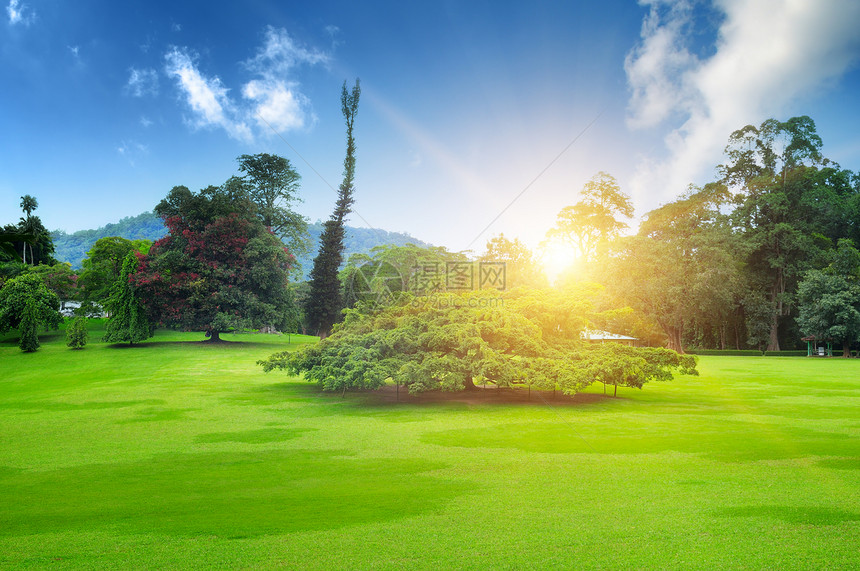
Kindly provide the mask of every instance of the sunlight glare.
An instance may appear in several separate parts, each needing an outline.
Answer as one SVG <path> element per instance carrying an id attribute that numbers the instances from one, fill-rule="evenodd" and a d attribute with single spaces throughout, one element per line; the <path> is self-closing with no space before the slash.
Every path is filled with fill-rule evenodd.
<path id="1" fill-rule="evenodd" d="M 554 240 L 545 244 L 541 250 L 541 262 L 548 278 L 552 284 L 560 275 L 569 270 L 576 264 L 578 257 L 576 249 L 571 245 L 560 241 Z"/>

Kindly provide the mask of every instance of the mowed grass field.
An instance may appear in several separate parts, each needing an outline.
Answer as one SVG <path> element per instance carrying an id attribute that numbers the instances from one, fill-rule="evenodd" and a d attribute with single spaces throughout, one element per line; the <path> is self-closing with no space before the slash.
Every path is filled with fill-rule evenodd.
<path id="1" fill-rule="evenodd" d="M 700 376 L 620 390 L 617 399 L 602 396 L 600 386 L 572 400 L 534 394 L 532 403 L 393 403 L 369 394 L 324 394 L 306 382 L 278 372 L 265 374 L 254 362 L 288 346 L 286 336 L 234 335 L 223 345 L 198 344 L 203 335 L 160 331 L 154 339 L 132 349 L 101 344 L 98 330 L 84 351 L 68 350 L 60 334 L 42 336 L 43 347 L 33 355 L 20 352 L 12 335 L 0 339 L 0 568 L 136 568 L 473 569 L 595 568 L 758 569 L 860 568 L 860 360 L 703 356 Z"/>

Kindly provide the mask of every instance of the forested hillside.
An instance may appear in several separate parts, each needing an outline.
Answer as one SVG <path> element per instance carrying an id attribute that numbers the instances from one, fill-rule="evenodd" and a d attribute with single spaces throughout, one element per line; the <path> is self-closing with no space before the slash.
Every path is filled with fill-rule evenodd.
<path id="1" fill-rule="evenodd" d="M 161 219 L 151 212 L 145 212 L 137 216 L 124 218 L 116 223 L 92 230 L 83 230 L 69 234 L 62 231 L 55 231 L 51 233 L 55 248 L 55 258 L 60 261 L 70 263 L 74 269 L 80 269 L 82 261 L 98 239 L 111 236 L 119 236 L 130 240 L 141 239 L 157 240 L 166 235 L 167 231 Z M 431 245 L 405 233 L 366 228 L 347 227 L 344 260 L 354 253 L 369 253 L 373 247 L 384 244 L 403 245 L 410 243 L 423 247 Z M 308 254 L 298 257 L 305 279 L 312 265 L 318 246 L 323 224 L 319 221 L 308 226 L 310 240 L 313 246 Z"/>

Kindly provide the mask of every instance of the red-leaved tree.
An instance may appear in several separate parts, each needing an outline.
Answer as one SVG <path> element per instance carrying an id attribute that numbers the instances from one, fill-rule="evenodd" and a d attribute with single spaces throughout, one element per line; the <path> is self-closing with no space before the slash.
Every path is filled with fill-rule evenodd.
<path id="1" fill-rule="evenodd" d="M 288 285 L 288 272 L 294 260 L 280 241 L 256 217 L 253 204 L 242 196 L 228 196 L 222 189 L 211 187 L 195 195 L 183 187 L 175 187 L 155 210 L 165 221 L 169 234 L 154 244 L 147 256 L 141 255 L 138 270 L 131 280 L 140 293 L 151 319 L 161 325 L 186 330 L 203 330 L 214 341 L 220 340 L 219 334 L 224 332 L 271 327 L 281 330 L 292 330 L 298 322 L 298 313 Z"/>

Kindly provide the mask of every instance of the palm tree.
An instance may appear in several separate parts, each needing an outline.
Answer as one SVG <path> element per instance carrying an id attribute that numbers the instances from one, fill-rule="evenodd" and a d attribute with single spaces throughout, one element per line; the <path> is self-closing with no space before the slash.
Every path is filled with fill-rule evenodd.
<path id="1" fill-rule="evenodd" d="M 30 195 L 25 195 L 21 197 L 20 206 L 27 216 L 24 229 L 28 234 L 32 230 L 31 223 L 31 213 L 38 208 L 38 202 L 36 198 Z M 26 252 L 27 244 L 25 241 L 23 248 L 23 261 L 26 265 Z M 31 265 L 33 261 L 33 253 L 32 244 L 30 245 Z"/>

